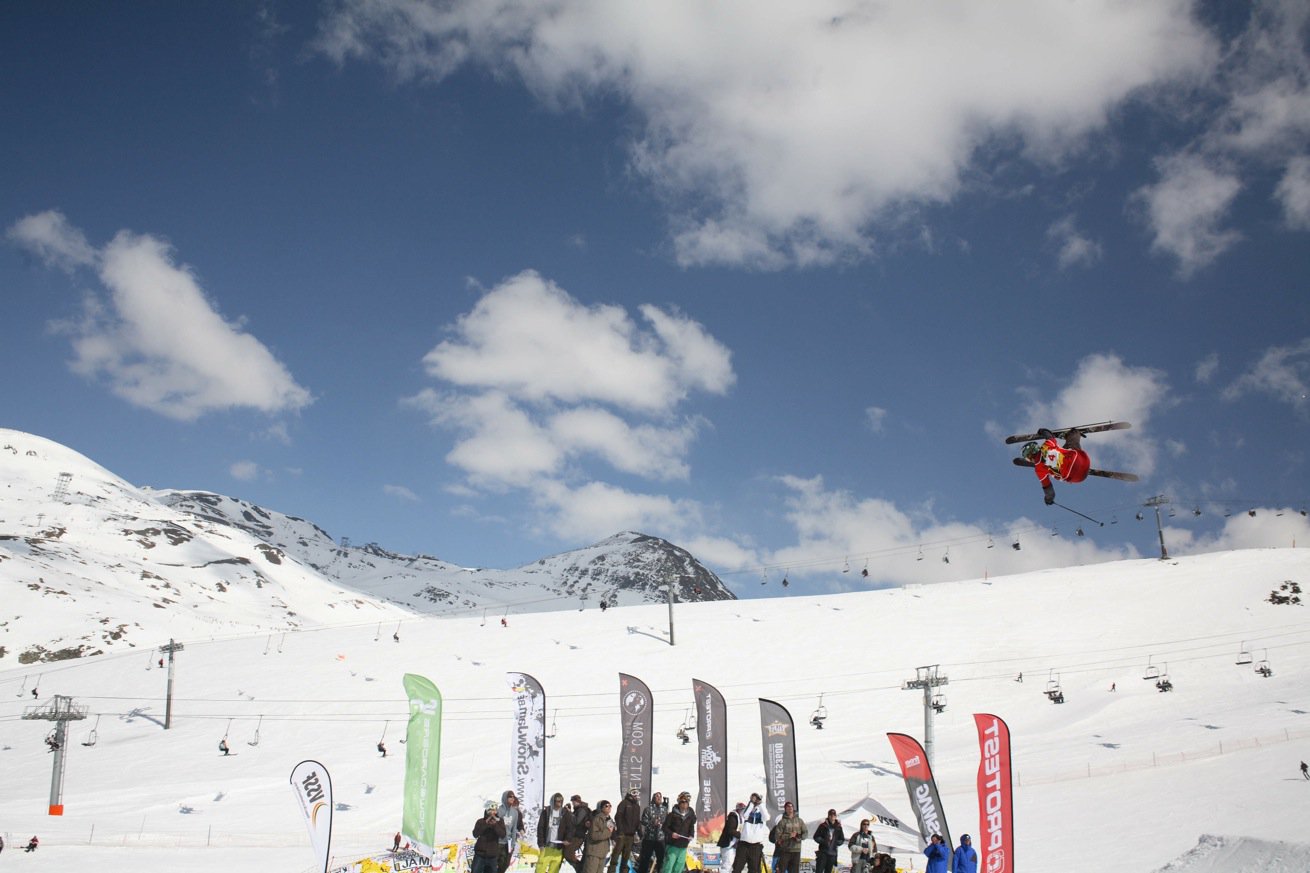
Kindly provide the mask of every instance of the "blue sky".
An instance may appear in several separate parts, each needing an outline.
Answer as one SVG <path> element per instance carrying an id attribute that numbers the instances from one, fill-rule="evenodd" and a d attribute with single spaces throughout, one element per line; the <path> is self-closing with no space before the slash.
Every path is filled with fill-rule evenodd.
<path id="1" fill-rule="evenodd" d="M 1157 553 L 1154 524 L 1133 517 L 1152 494 L 1173 499 L 1166 537 L 1173 552 L 1309 542 L 1306 438 L 1310 431 L 1310 58 L 1305 4 L 933 3 L 630 3 L 358 1 L 135 5 L 110 10 L 17 1 L 0 12 L 0 117 L 0 270 L 4 424 L 64 442 L 139 485 L 217 490 L 316 521 L 334 535 L 474 566 L 508 567 L 635 528 L 689 547 L 742 594 L 777 593 L 785 575 L 802 591 L 935 581 Z M 1100 481 L 1056 488 L 1060 502 L 1106 525 L 1043 504 L 1035 476 L 1011 466 L 1006 432 L 1111 419 L 1132 420 L 1132 431 L 1087 440 L 1096 466 L 1140 472 L 1139 485 Z"/>

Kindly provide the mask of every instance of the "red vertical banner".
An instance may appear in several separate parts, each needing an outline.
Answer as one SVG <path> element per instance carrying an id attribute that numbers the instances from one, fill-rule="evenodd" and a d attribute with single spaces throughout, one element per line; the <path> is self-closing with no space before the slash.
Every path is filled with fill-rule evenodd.
<path id="1" fill-rule="evenodd" d="M 1014 873 L 1013 802 L 1011 770 L 1010 733 L 1007 725 L 1001 718 L 990 714 L 974 714 L 980 749 L 980 762 L 977 777 L 977 787 L 979 806 L 979 835 L 975 843 L 981 873 Z"/>
<path id="2" fill-rule="evenodd" d="M 906 734 L 888 733 L 888 737 L 901 768 L 911 805 L 916 815 L 920 833 L 920 849 L 925 848 L 932 834 L 940 834 L 947 846 L 952 845 L 940 797 L 926 753 L 918 741 Z"/>

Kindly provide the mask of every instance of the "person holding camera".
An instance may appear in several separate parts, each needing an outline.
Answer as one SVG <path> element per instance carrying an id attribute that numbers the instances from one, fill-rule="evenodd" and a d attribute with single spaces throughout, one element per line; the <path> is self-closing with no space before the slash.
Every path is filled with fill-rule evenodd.
<path id="1" fill-rule="evenodd" d="M 607 801 L 601 800 L 593 812 L 587 829 L 583 857 L 583 873 L 601 873 L 610 850 L 610 844 L 614 836 L 616 826 L 611 814 L 612 805 Z"/>
<path id="2" fill-rule="evenodd" d="M 473 826 L 472 835 L 475 839 L 471 873 L 497 873 L 496 869 L 500 843 L 506 834 L 505 825 L 499 815 L 497 802 L 488 800 L 483 816 Z"/>
<path id="3" fill-rule="evenodd" d="M 926 873 L 947 873 L 950 850 L 939 833 L 931 835 L 930 842 L 924 852 L 927 859 Z"/>
<path id="4" fill-rule="evenodd" d="M 757 793 L 751 793 L 749 801 L 739 813 L 740 822 L 735 855 L 732 862 L 732 873 L 743 873 L 744 869 L 750 873 L 758 873 L 761 867 L 763 855 L 763 844 L 768 837 L 769 827 L 765 819 L 765 811 L 762 806 L 762 796 Z"/>

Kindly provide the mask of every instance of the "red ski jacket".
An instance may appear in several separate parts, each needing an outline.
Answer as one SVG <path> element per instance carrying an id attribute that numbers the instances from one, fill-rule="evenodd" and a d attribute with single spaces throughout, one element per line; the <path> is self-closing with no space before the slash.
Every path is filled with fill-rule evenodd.
<path id="1" fill-rule="evenodd" d="M 1077 484 L 1085 479 L 1090 468 L 1090 459 L 1085 451 L 1063 448 L 1054 439 L 1048 439 L 1043 442 L 1041 459 L 1035 466 L 1035 472 L 1043 487 L 1047 486 L 1051 478 Z"/>

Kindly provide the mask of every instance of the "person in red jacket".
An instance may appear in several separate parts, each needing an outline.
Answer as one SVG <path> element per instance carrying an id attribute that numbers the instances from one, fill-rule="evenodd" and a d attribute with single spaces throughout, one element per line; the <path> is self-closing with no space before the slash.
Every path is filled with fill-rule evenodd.
<path id="1" fill-rule="evenodd" d="M 1055 479 L 1072 483 L 1082 482 L 1088 474 L 1091 464 L 1088 454 L 1081 449 L 1081 432 L 1076 429 L 1066 431 L 1063 448 L 1057 443 L 1055 434 L 1047 429 L 1040 429 L 1037 434 L 1044 438 L 1042 443 L 1032 442 L 1026 443 L 1020 451 L 1023 459 L 1034 464 L 1035 471 L 1043 490 L 1045 504 L 1050 505 L 1055 502 L 1054 489 L 1050 480 Z"/>

